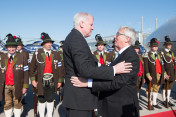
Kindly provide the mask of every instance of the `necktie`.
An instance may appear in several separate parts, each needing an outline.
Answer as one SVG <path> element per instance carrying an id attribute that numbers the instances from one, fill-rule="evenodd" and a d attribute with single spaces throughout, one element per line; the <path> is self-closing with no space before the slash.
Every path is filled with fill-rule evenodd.
<path id="1" fill-rule="evenodd" d="M 172 55 L 171 51 L 169 51 L 169 54 Z"/>
<path id="2" fill-rule="evenodd" d="M 155 52 L 154 56 L 155 54 L 155 58 L 157 58 L 157 54 Z"/>
<path id="3" fill-rule="evenodd" d="M 50 62 L 49 54 L 47 51 L 46 54 L 49 59 Z"/>
<path id="4" fill-rule="evenodd" d="M 103 56 L 102 53 L 100 53 L 100 56 L 103 60 Z"/>
<path id="5" fill-rule="evenodd" d="M 119 56 L 119 52 L 115 52 L 116 55 L 115 56 L 114 60 Z"/>
<path id="6" fill-rule="evenodd" d="M 13 57 L 11 55 L 9 59 L 11 64 L 12 60 L 13 62 Z"/>

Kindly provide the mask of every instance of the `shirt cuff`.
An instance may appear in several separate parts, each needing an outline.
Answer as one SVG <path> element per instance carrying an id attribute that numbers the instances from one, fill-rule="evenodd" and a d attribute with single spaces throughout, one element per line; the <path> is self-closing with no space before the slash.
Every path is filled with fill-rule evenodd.
<path id="1" fill-rule="evenodd" d="M 92 88 L 92 85 L 93 79 L 88 79 L 88 87 L 91 88 Z"/>
<path id="2" fill-rule="evenodd" d="M 115 66 L 113 66 L 114 74 L 115 77 L 116 69 L 115 71 Z"/>
<path id="3" fill-rule="evenodd" d="M 98 62 L 98 67 L 101 67 L 101 63 Z"/>

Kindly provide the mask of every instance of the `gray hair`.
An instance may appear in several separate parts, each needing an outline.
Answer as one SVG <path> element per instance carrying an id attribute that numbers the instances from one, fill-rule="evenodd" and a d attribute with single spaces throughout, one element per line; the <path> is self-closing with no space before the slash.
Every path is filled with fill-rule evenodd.
<path id="1" fill-rule="evenodd" d="M 126 27 L 124 26 L 122 27 L 118 30 L 124 29 L 124 34 L 129 37 L 130 37 L 129 45 L 130 43 L 130 45 L 134 45 L 136 40 L 136 35 L 137 35 L 135 30 L 129 27 Z"/>
<path id="2" fill-rule="evenodd" d="M 73 20 L 74 22 L 74 27 L 78 26 L 81 21 L 86 22 L 87 22 L 90 17 L 94 18 L 93 17 L 92 15 L 88 13 L 81 12 L 76 14 L 75 15 Z"/>

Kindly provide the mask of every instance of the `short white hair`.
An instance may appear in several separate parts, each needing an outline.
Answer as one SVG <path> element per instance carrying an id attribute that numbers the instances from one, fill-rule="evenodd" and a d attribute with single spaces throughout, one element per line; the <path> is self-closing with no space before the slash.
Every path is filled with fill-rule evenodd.
<path id="1" fill-rule="evenodd" d="M 74 27 L 78 26 L 81 21 L 86 22 L 87 22 L 90 17 L 94 18 L 93 17 L 91 14 L 83 12 L 81 12 L 76 14 L 75 15 L 73 20 L 74 22 Z"/>
<path id="2" fill-rule="evenodd" d="M 121 26 L 119 30 L 123 29 L 124 30 L 124 34 L 130 38 L 129 44 L 132 45 L 134 45 L 136 40 L 136 35 L 137 35 L 135 30 L 129 27 L 123 26 L 122 27 Z"/>

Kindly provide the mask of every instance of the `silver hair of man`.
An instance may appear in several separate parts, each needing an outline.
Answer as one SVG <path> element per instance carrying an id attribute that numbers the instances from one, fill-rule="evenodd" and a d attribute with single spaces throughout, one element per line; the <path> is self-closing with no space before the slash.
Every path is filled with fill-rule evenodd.
<path id="1" fill-rule="evenodd" d="M 124 29 L 124 34 L 129 37 L 130 37 L 130 42 L 129 43 L 130 45 L 134 45 L 136 40 L 136 35 L 137 35 L 135 30 L 129 27 L 123 26 L 122 27 L 121 26 L 119 30 Z"/>
<path id="2" fill-rule="evenodd" d="M 91 14 L 83 12 L 81 12 L 76 14 L 75 15 L 73 20 L 74 22 L 74 27 L 78 26 L 81 21 L 86 22 L 87 22 L 90 17 L 93 17 Z"/>

